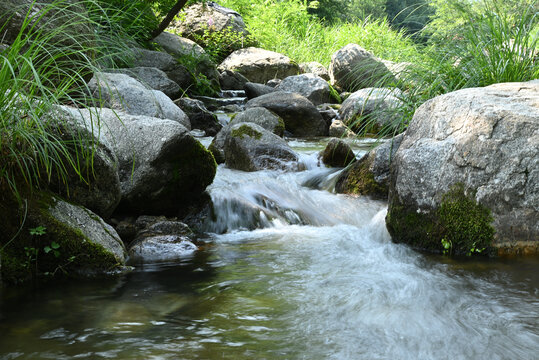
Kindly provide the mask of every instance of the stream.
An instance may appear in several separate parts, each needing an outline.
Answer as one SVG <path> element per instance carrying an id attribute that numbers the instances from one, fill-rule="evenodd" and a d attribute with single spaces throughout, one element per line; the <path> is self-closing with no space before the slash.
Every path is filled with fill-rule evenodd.
<path id="1" fill-rule="evenodd" d="M 34 286 L 0 289 L 0 359 L 362 359 L 539 359 L 539 262 L 535 259 L 514 259 L 452 258 L 418 253 L 402 245 L 392 243 L 385 227 L 386 203 L 365 198 L 334 194 L 332 190 L 339 170 L 320 167 L 316 155 L 328 140 L 288 140 L 308 169 L 301 172 L 262 171 L 247 173 L 219 166 L 215 181 L 209 188 L 216 212 L 216 220 L 204 224 L 207 231 L 199 251 L 176 262 L 144 265 L 121 277 L 97 280 L 52 282 Z M 370 142 L 354 140 L 353 146 L 358 155 L 368 150 Z"/>

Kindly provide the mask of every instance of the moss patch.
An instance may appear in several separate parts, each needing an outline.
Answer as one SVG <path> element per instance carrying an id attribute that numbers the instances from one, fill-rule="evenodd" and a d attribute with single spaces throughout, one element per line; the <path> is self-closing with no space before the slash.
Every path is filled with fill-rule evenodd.
<path id="1" fill-rule="evenodd" d="M 436 252 L 446 251 L 456 255 L 471 255 L 475 253 L 491 253 L 494 236 L 494 229 L 491 224 L 493 220 L 489 210 L 483 206 L 475 202 L 473 194 L 466 194 L 463 184 L 455 184 L 443 197 L 439 207 L 428 212 L 419 212 L 415 209 L 405 206 L 397 200 L 390 204 L 386 220 L 387 227 L 395 242 L 404 242 L 415 248 Z M 445 250 L 442 244 L 442 240 L 449 244 L 449 248 Z"/>
<path id="2" fill-rule="evenodd" d="M 263 134 L 259 132 L 251 127 L 247 125 L 241 125 L 241 126 L 231 131 L 231 136 L 236 137 L 238 137 L 242 139 L 244 135 L 250 137 L 254 138 L 257 140 L 261 139 L 262 135 Z"/>
<path id="3" fill-rule="evenodd" d="M 285 128 L 285 124 L 282 118 L 280 117 L 278 117 L 278 125 L 275 127 L 273 132 L 279 136 L 282 137 L 284 134 Z"/>
<path id="4" fill-rule="evenodd" d="M 388 193 L 388 188 L 386 185 L 377 183 L 374 178 L 374 174 L 369 169 L 369 159 L 363 158 L 350 167 L 345 176 L 340 179 L 337 185 L 338 192 L 350 194 L 363 195 L 368 195 L 374 198 L 381 199 L 387 199 Z"/>

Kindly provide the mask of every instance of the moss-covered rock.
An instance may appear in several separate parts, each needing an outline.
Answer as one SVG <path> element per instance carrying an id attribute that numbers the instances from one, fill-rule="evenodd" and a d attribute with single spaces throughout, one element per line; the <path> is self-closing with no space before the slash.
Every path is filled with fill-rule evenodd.
<path id="1" fill-rule="evenodd" d="M 453 185 L 450 190 L 442 196 L 442 200 L 439 207 L 430 209 L 418 209 L 403 205 L 400 200 L 394 198 L 390 204 L 386 220 L 387 227 L 394 241 L 408 244 L 415 248 L 428 251 L 461 255 L 468 255 L 493 252 L 494 229 L 492 225 L 493 218 L 489 210 L 475 201 L 473 191 L 466 191 L 462 183 Z"/>
<path id="2" fill-rule="evenodd" d="M 26 196 L 22 206 L 14 198 L 5 196 L 0 205 L 0 223 L 3 230 L 0 240 L 1 270 L 2 280 L 7 283 L 20 283 L 39 276 L 91 276 L 100 275 L 123 269 L 126 255 L 124 245 L 113 228 L 88 209 L 71 204 L 52 194 L 43 192 L 35 192 L 30 196 Z"/>
<path id="3" fill-rule="evenodd" d="M 355 155 L 353 151 L 349 145 L 344 141 L 339 139 L 333 138 L 328 143 L 325 149 L 321 153 L 320 155 L 324 164 L 328 166 L 335 167 L 344 167 L 356 161 Z"/>

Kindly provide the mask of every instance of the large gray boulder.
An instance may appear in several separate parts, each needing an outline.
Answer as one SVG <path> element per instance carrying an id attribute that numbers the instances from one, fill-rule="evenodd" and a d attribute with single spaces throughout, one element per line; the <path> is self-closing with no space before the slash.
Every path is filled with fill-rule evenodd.
<path id="1" fill-rule="evenodd" d="M 376 86 L 376 87 L 395 82 L 394 76 L 387 68 L 381 60 L 375 57 L 369 52 L 356 44 L 348 44 L 333 54 L 329 67 L 329 73 L 332 85 L 347 91 L 355 91 L 363 88 Z"/>
<path id="2" fill-rule="evenodd" d="M 299 66 L 286 56 L 275 52 L 254 47 L 250 47 L 235 51 L 231 54 L 220 64 L 218 68 L 221 72 L 227 70 L 238 72 L 244 76 L 251 82 L 264 84 L 269 80 L 275 78 L 284 78 L 288 76 L 299 74 Z"/>
<path id="3" fill-rule="evenodd" d="M 280 91 L 291 92 L 299 94 L 305 97 L 315 105 L 319 105 L 330 102 L 330 89 L 328 83 L 323 79 L 313 74 L 303 74 L 286 77 L 274 90 Z"/>
<path id="4" fill-rule="evenodd" d="M 120 110 L 132 115 L 141 115 L 145 116 L 172 120 L 177 122 L 189 129 L 191 127 L 188 116 L 163 93 L 159 91 L 149 89 L 140 82 L 125 74 L 105 73 L 96 73 L 88 84 L 88 87 L 93 97 L 102 101 L 104 106 L 116 110 Z"/>
<path id="5" fill-rule="evenodd" d="M 219 122 L 216 115 L 211 112 L 207 109 L 202 101 L 188 98 L 181 98 L 174 101 L 174 103 L 182 109 L 188 115 L 192 129 L 199 129 L 204 131 L 207 136 L 214 136 L 222 129 L 222 125 Z"/>
<path id="6" fill-rule="evenodd" d="M 242 18 L 240 14 L 230 9 L 218 5 L 212 2 L 196 3 L 186 8 L 182 13 L 181 21 L 176 21 L 172 22 L 171 27 L 184 36 L 197 42 L 197 36 L 203 36 L 205 31 L 214 32 L 230 32 L 242 35 L 247 35 L 248 33 Z"/>
<path id="7" fill-rule="evenodd" d="M 395 241 L 408 243 L 415 247 L 438 251 L 442 249 L 441 240 L 453 253 L 469 253 L 492 245 L 501 252 L 537 252 L 539 245 L 539 117 L 539 79 L 530 82 L 497 84 L 483 88 L 465 89 L 440 96 L 428 101 L 418 109 L 392 162 L 387 227 Z"/>
<path id="8" fill-rule="evenodd" d="M 301 137 L 306 136 L 324 136 L 328 134 L 328 128 L 327 124 L 315 106 L 306 98 L 298 94 L 278 91 L 255 98 L 248 101 L 246 105 L 246 109 L 256 107 L 263 107 L 275 113 L 281 117 L 285 124 L 285 129 L 290 132 L 295 136 Z"/>
<path id="9" fill-rule="evenodd" d="M 165 52 L 155 51 L 139 48 L 132 49 L 133 65 L 135 67 L 150 67 L 157 68 L 162 71 L 173 81 L 179 85 L 181 89 L 186 90 L 195 84 L 192 74 L 186 67 L 182 65 L 171 55 Z"/>
<path id="10" fill-rule="evenodd" d="M 390 180 L 390 165 L 392 160 L 402 141 L 404 134 L 400 134 L 392 139 L 386 141 L 371 150 L 355 163 L 340 174 L 336 182 L 335 191 L 338 193 L 342 193 L 358 195 L 367 195 L 373 198 L 387 200 Z"/>
<path id="11" fill-rule="evenodd" d="M 401 119 L 398 113 L 397 109 L 403 105 L 402 96 L 402 92 L 396 88 L 391 89 L 387 88 L 365 88 L 352 93 L 342 104 L 340 111 L 340 116 L 344 123 L 356 131 L 366 131 L 375 133 L 386 127 L 395 127 L 399 126 Z"/>
<path id="12" fill-rule="evenodd" d="M 122 196 L 119 208 L 126 213 L 147 214 L 175 214 L 202 195 L 207 185 L 212 182 L 215 175 L 216 165 L 214 158 L 199 142 L 190 135 L 188 129 L 174 121 L 143 116 L 136 116 L 108 109 L 94 109 L 72 110 L 73 116 L 78 116 L 95 127 L 111 145 L 119 161 L 119 174 Z"/>
<path id="13" fill-rule="evenodd" d="M 329 81 L 330 80 L 329 73 L 326 67 L 320 63 L 316 62 L 308 62 L 306 63 L 300 63 L 299 66 L 301 72 L 304 73 L 310 73 L 322 78 L 323 79 L 327 81 Z"/>
<path id="14" fill-rule="evenodd" d="M 172 99 L 179 97 L 181 90 L 180 86 L 169 78 L 165 72 L 157 68 L 151 67 L 133 67 L 135 68 L 113 69 L 106 70 L 108 72 L 125 74 L 137 80 L 147 87 L 151 89 L 160 91 Z"/>
<path id="15" fill-rule="evenodd" d="M 81 146 L 77 148 L 80 157 L 91 156 L 92 160 L 87 162 L 81 161 L 80 166 L 80 175 L 68 167 L 67 185 L 56 176 L 51 177 L 50 188 L 67 199 L 88 208 L 102 217 L 109 218 L 118 205 L 121 197 L 120 181 L 118 171 L 118 160 L 109 141 L 87 123 L 72 115 L 73 110 L 63 107 L 57 107 L 49 116 L 50 120 L 56 122 L 61 130 L 60 136 L 66 141 L 73 141 Z"/>
<path id="16" fill-rule="evenodd" d="M 255 124 L 251 123 L 239 123 L 230 127 L 230 131 L 226 137 L 224 151 L 227 166 L 234 169 L 246 171 L 255 171 L 267 169 L 298 169 L 298 156 L 282 138 Z"/>

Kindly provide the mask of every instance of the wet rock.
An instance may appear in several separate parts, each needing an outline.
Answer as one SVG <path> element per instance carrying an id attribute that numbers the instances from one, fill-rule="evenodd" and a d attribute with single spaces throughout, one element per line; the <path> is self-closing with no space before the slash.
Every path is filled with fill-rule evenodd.
<path id="1" fill-rule="evenodd" d="M 274 90 L 280 91 L 291 92 L 299 94 L 305 97 L 315 105 L 318 105 L 330 102 L 330 89 L 328 83 L 323 79 L 313 74 L 303 74 L 286 77 Z"/>
<path id="2" fill-rule="evenodd" d="M 114 69 L 107 70 L 107 72 L 116 73 L 121 73 L 129 76 L 139 81 L 148 88 L 162 92 L 170 98 L 175 100 L 180 94 L 180 86 L 169 78 L 168 77 L 165 72 L 156 68 L 148 67 L 134 67 L 136 68 Z"/>
<path id="3" fill-rule="evenodd" d="M 332 104 L 322 104 L 317 106 L 317 108 L 319 112 L 322 116 L 328 127 L 332 124 L 333 120 L 337 119 L 339 116 L 338 112 L 334 106 L 336 105 Z"/>
<path id="4" fill-rule="evenodd" d="M 340 139 L 332 138 L 328 143 L 326 147 L 320 155 L 324 164 L 333 167 L 344 167 L 348 165 L 356 160 L 355 155 L 351 147 L 346 143 Z"/>
<path id="5" fill-rule="evenodd" d="M 520 252 L 527 248 L 537 252 L 539 235 L 539 114 L 539 80 L 529 82 L 497 84 L 482 88 L 473 88 L 456 91 L 431 99 L 418 109 L 392 162 L 388 213 L 386 222 L 394 241 L 408 243 L 415 247 L 436 251 L 442 251 L 441 238 L 450 243 L 453 253 L 467 253 L 473 248 L 488 248 L 490 244 L 502 252 Z"/>
<path id="6" fill-rule="evenodd" d="M 87 85 L 93 97 L 102 101 L 104 106 L 112 109 L 124 111 L 129 114 L 134 115 L 141 115 L 175 121 L 187 128 L 190 129 L 189 117 L 163 93 L 155 90 L 150 90 L 138 81 L 124 74 L 104 73 L 96 73 L 92 79 Z"/>
<path id="7" fill-rule="evenodd" d="M 340 110 L 340 116 L 344 123 L 355 131 L 359 132 L 364 131 L 376 133 L 385 127 L 397 127 L 400 123 L 400 117 L 397 110 L 403 103 L 401 99 L 403 95 L 399 89 L 377 88 L 365 88 L 351 94 L 343 103 Z"/>
<path id="8" fill-rule="evenodd" d="M 339 87 L 345 90 L 352 91 L 368 87 L 378 86 L 395 82 L 395 78 L 380 59 L 376 58 L 369 52 L 356 44 L 348 44 L 333 54 L 329 68 L 329 73 L 332 85 Z"/>
<path id="9" fill-rule="evenodd" d="M 220 64 L 218 68 L 221 72 L 227 70 L 238 72 L 244 76 L 251 82 L 264 84 L 269 80 L 275 78 L 284 78 L 288 76 L 295 75 L 299 72 L 299 67 L 289 58 L 281 54 L 258 48 L 250 47 L 235 51 L 230 55 Z"/>
<path id="10" fill-rule="evenodd" d="M 282 80 L 274 78 L 275 79 L 271 79 L 266 82 L 266 85 L 271 87 L 274 88 L 280 84 Z"/>
<path id="11" fill-rule="evenodd" d="M 277 90 L 272 87 L 265 85 L 256 83 L 248 82 L 246 82 L 243 88 L 248 99 L 253 99 L 260 96 L 274 92 L 275 90 Z"/>
<path id="12" fill-rule="evenodd" d="M 246 171 L 256 171 L 266 169 L 297 169 L 298 156 L 283 139 L 258 125 L 251 123 L 239 123 L 230 127 L 230 132 L 226 138 L 224 148 L 226 163 L 227 166 L 234 169 Z"/>
<path id="13" fill-rule="evenodd" d="M 390 180 L 390 165 L 392 160 L 402 141 L 404 134 L 400 134 L 392 139 L 387 141 L 373 149 L 354 164 L 339 175 L 335 188 L 337 193 L 342 193 L 360 195 L 367 195 L 377 199 L 387 199 Z"/>
<path id="14" fill-rule="evenodd" d="M 328 128 L 326 123 L 314 105 L 306 98 L 298 94 L 277 91 L 272 93 L 264 95 L 248 101 L 246 105 L 246 109 L 256 107 L 263 107 L 279 115 L 284 121 L 286 130 L 291 132 L 295 136 L 323 136 L 328 134 Z"/>
<path id="15" fill-rule="evenodd" d="M 218 121 L 216 116 L 207 109 L 202 101 L 188 98 L 181 98 L 176 100 L 173 102 L 184 111 L 189 118 L 192 129 L 200 129 L 210 136 L 214 136 L 221 130 L 222 126 Z"/>

